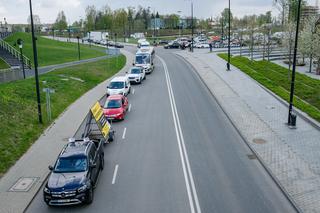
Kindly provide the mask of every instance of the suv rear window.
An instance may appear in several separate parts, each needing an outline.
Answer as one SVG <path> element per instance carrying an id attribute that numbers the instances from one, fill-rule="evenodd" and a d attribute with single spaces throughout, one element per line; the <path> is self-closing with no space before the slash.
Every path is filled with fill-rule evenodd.
<path id="1" fill-rule="evenodd" d="M 124 82 L 119 82 L 121 81 L 117 82 L 111 82 L 109 86 L 110 89 L 120 89 L 124 88 Z"/>

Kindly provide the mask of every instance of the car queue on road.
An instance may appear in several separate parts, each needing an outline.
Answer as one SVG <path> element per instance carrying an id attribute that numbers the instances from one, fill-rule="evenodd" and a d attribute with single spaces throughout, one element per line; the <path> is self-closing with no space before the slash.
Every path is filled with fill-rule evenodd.
<path id="1" fill-rule="evenodd" d="M 45 203 L 49 206 L 62 206 L 80 204 L 88 204 L 92 203 L 94 190 L 98 182 L 98 177 L 104 166 L 104 152 L 102 145 L 113 141 L 115 132 L 111 125 L 113 120 L 121 121 L 125 119 L 125 115 L 129 110 L 129 100 L 128 95 L 131 91 L 131 83 L 136 83 L 141 84 L 146 78 L 146 74 L 150 74 L 154 68 L 153 64 L 154 50 L 147 41 L 143 47 L 138 48 L 135 60 L 132 67 L 122 76 L 118 76 L 113 78 L 106 87 L 106 100 L 103 104 L 99 101 L 91 108 L 87 116 L 84 120 L 85 128 L 79 128 L 74 137 L 70 138 L 69 141 L 62 150 L 53 166 L 49 166 L 50 172 L 48 179 L 43 190 L 43 198 Z"/>

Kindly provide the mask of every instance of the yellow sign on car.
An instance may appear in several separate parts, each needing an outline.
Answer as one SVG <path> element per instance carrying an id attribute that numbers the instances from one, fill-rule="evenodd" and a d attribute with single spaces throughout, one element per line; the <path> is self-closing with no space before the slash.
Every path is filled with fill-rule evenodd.
<path id="1" fill-rule="evenodd" d="M 100 105 L 98 101 L 91 109 L 92 114 L 94 118 L 95 119 L 98 126 L 105 139 L 108 139 L 108 135 L 111 127 L 109 123 L 105 117 L 103 113 L 103 110 Z"/>

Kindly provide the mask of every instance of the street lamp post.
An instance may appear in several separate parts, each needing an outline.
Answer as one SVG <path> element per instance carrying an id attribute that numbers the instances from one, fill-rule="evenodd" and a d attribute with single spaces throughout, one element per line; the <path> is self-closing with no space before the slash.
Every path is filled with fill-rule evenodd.
<path id="1" fill-rule="evenodd" d="M 230 0 L 229 0 L 229 4 L 228 17 L 228 58 L 227 67 L 227 71 L 230 71 L 230 51 L 231 53 L 230 48 L 230 38 L 231 34 L 230 36 L 231 32 L 231 13 L 230 4 Z"/>
<path id="2" fill-rule="evenodd" d="M 79 43 L 80 38 L 81 37 L 77 36 L 78 48 L 78 58 L 80 62 L 80 41 Z"/>
<path id="3" fill-rule="evenodd" d="M 301 1 L 302 0 L 299 0 L 298 3 L 297 19 L 296 28 L 295 40 L 294 49 L 293 67 L 292 74 L 291 86 L 290 93 L 289 107 L 288 120 L 288 125 L 292 127 L 295 127 L 296 125 L 296 116 L 293 112 L 293 100 L 294 96 L 295 80 L 296 67 L 297 55 L 298 40 L 299 32 L 300 15 Z"/>
<path id="4" fill-rule="evenodd" d="M 193 24 L 194 26 L 193 21 L 193 1 L 191 1 L 191 27 L 192 31 L 191 46 L 191 52 L 193 52 L 194 44 L 194 37 L 193 39 L 194 35 L 194 28 Z"/>
<path id="5" fill-rule="evenodd" d="M 24 79 L 26 78 L 24 65 L 23 52 L 22 50 L 23 46 L 23 40 L 19 38 L 17 41 L 17 43 L 19 47 L 20 51 L 21 63 L 23 74 Z"/>
<path id="6" fill-rule="evenodd" d="M 177 12 L 179 15 L 179 37 L 181 37 L 181 24 L 180 13 L 183 11 L 177 11 Z"/>
<path id="7" fill-rule="evenodd" d="M 41 107 L 40 90 L 39 84 L 38 69 L 37 49 L 36 44 L 36 39 L 34 29 L 33 17 L 32 8 L 32 4 L 31 0 L 29 0 L 30 12 L 31 25 L 32 37 L 33 50 L 34 60 L 35 77 L 36 87 L 37 101 L 38 111 L 38 115 L 39 123 L 43 123 L 42 118 Z"/>

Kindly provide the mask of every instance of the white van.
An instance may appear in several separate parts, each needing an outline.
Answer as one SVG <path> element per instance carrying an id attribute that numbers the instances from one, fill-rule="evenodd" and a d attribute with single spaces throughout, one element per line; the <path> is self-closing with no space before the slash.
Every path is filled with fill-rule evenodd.
<path id="1" fill-rule="evenodd" d="M 155 53 L 153 48 L 149 48 L 151 49 L 142 49 L 138 50 L 135 56 L 135 60 L 133 64 L 135 66 L 142 67 L 147 74 L 151 73 L 154 69 L 154 65 L 153 61 L 155 56 Z"/>
<path id="2" fill-rule="evenodd" d="M 131 89 L 131 86 L 129 80 L 127 76 L 120 76 L 112 79 L 107 87 L 107 96 L 112 95 L 121 94 L 126 96 L 130 93 Z"/>

